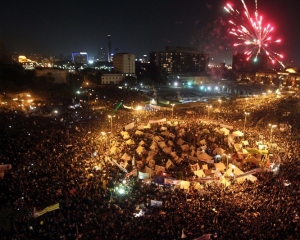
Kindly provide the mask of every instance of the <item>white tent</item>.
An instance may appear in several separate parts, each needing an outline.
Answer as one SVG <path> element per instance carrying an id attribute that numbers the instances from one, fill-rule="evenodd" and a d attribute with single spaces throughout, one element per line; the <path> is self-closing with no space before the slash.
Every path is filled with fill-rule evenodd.
<path id="1" fill-rule="evenodd" d="M 228 129 L 224 127 L 219 130 L 219 131 L 223 133 L 224 135 L 228 135 L 230 131 L 229 129 L 228 131 Z"/>
<path id="2" fill-rule="evenodd" d="M 233 134 L 232 135 L 239 137 L 244 136 L 244 134 L 240 131 L 235 131 L 231 133 Z"/>

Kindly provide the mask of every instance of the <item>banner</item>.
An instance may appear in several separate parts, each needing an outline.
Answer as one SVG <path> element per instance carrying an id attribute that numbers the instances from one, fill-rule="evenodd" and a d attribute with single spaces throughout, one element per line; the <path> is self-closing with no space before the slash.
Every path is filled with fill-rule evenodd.
<path id="1" fill-rule="evenodd" d="M 214 178 L 210 177 L 205 177 L 201 178 L 197 178 L 192 181 L 195 181 L 197 182 L 202 181 L 210 181 L 219 180 L 217 178 L 213 177 Z"/>
<path id="2" fill-rule="evenodd" d="M 180 184 L 181 180 L 172 179 L 168 178 L 164 178 L 164 184 L 171 184 L 176 185 Z"/>
<path id="3" fill-rule="evenodd" d="M 162 205 L 162 201 L 152 200 L 150 200 L 150 205 L 154 207 L 161 207 Z"/>
<path id="4" fill-rule="evenodd" d="M 233 126 L 222 124 L 220 124 L 220 127 L 225 128 L 232 130 L 233 128 Z"/>
<path id="5" fill-rule="evenodd" d="M 128 130 L 134 128 L 134 122 L 133 122 L 127 125 L 126 124 L 124 128 L 126 132 Z"/>
<path id="6" fill-rule="evenodd" d="M 240 174 L 235 176 L 236 179 L 239 178 L 250 175 L 255 174 L 263 171 L 262 170 L 261 168 L 257 168 L 255 169 L 254 169 L 250 171 Z"/>
<path id="7" fill-rule="evenodd" d="M 60 208 L 59 203 L 52 205 L 47 207 L 41 211 L 36 211 L 36 208 L 34 208 L 34 210 L 33 214 L 34 218 L 36 218 L 43 215 L 44 214 L 48 212 L 50 212 L 56 210 Z"/>
<path id="8" fill-rule="evenodd" d="M 153 119 L 149 120 L 149 123 L 155 123 L 166 122 L 166 118 L 162 118 L 164 119 L 159 119 L 157 120 Z"/>

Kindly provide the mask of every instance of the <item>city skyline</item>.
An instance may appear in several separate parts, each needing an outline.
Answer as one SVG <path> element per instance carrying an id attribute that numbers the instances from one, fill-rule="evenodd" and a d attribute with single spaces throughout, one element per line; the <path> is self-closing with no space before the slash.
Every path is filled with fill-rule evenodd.
<path id="1" fill-rule="evenodd" d="M 159 0 L 136 2 L 132 0 L 122 1 L 106 1 L 64 2 L 54 1 L 41 3 L 34 0 L 22 1 L 17 0 L 5 2 L 0 10 L 0 39 L 4 39 L 8 52 L 33 53 L 39 53 L 47 55 L 56 54 L 69 55 L 73 52 L 80 51 L 88 52 L 90 56 L 98 55 L 98 49 L 102 48 L 108 53 L 108 44 L 107 35 L 111 35 L 112 53 L 125 52 L 134 53 L 138 59 L 152 51 L 163 51 L 166 45 L 177 46 L 198 47 L 201 51 L 210 54 L 211 59 L 215 58 L 222 62 L 231 57 L 234 52 L 241 52 L 242 49 L 233 47 L 233 41 L 227 32 L 230 27 L 228 23 L 229 17 L 223 8 L 227 1 L 219 0 L 206 1 L 188 0 L 160 1 Z M 271 5 L 265 1 L 258 1 L 260 12 L 271 24 L 275 26 L 274 35 L 282 39 L 282 43 L 275 47 L 284 55 L 284 62 L 294 61 L 296 65 L 300 64 L 300 33 L 296 31 L 300 17 L 297 13 L 297 8 L 300 4 L 297 0 L 290 0 L 288 5 L 282 0 L 274 0 Z M 235 8 L 242 9 L 240 0 L 229 1 Z M 254 11 L 254 0 L 247 0 L 250 13 Z"/>

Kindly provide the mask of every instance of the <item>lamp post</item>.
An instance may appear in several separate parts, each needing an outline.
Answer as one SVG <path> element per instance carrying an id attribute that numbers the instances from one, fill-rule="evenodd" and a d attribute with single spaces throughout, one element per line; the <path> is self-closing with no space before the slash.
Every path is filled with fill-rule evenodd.
<path id="1" fill-rule="evenodd" d="M 112 133 L 113 123 L 113 117 L 115 117 L 115 115 L 108 115 L 108 117 L 110 120 L 111 129 L 111 133 Z"/>
<path id="2" fill-rule="evenodd" d="M 208 120 L 209 118 L 209 109 L 213 107 L 210 105 L 205 106 L 207 107 L 208 115 Z"/>
<path id="3" fill-rule="evenodd" d="M 174 108 L 175 104 L 171 104 L 172 108 L 172 118 L 173 120 L 174 112 Z"/>
<path id="4" fill-rule="evenodd" d="M 270 130 L 270 138 L 269 142 L 271 143 L 272 139 L 272 136 L 273 128 L 276 128 L 278 126 L 276 125 L 269 124 Z"/>
<path id="5" fill-rule="evenodd" d="M 243 130 L 245 133 L 246 120 L 247 116 L 251 113 L 247 112 L 244 112 L 245 116 L 244 121 L 244 126 Z"/>

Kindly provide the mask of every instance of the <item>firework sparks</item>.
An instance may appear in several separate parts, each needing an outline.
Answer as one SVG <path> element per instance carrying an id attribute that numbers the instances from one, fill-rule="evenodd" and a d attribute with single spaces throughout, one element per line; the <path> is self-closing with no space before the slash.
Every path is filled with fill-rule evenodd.
<path id="1" fill-rule="evenodd" d="M 269 24 L 265 26 L 263 24 L 263 17 L 258 15 L 257 4 L 257 0 L 255 0 L 255 4 L 256 10 L 253 18 L 251 17 L 247 7 L 244 1 L 245 0 L 241 0 L 244 9 L 244 13 L 242 15 L 238 10 L 234 9 L 229 3 L 224 9 L 234 18 L 228 22 L 234 27 L 230 30 L 230 34 L 234 35 L 239 41 L 233 45 L 238 46 L 240 45 L 247 46 L 247 49 L 244 53 L 248 56 L 247 59 L 248 60 L 253 57 L 255 62 L 258 55 L 264 51 L 265 53 L 272 62 L 273 63 L 277 62 L 284 67 L 284 66 L 281 60 L 283 57 L 282 55 L 276 52 L 272 51 L 268 46 L 273 43 L 278 43 L 282 41 L 279 39 L 273 41 L 271 34 L 274 28 Z"/>

